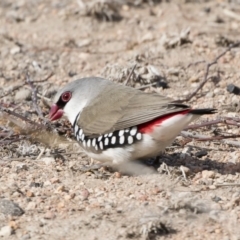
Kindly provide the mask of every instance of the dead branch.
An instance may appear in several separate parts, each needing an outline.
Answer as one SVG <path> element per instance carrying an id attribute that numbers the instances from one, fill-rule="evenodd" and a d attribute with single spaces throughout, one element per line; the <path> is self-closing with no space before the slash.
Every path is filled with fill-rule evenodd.
<path id="1" fill-rule="evenodd" d="M 17 90 L 26 85 L 26 83 L 22 84 L 17 86 L 15 86 L 11 89 L 1 96 L 0 95 L 0 99 L 6 96 L 7 96 L 13 92 Z"/>
<path id="2" fill-rule="evenodd" d="M 32 93 L 32 98 L 33 104 L 38 115 L 46 124 L 46 119 L 44 117 L 41 110 L 38 105 L 37 100 L 38 102 L 37 91 L 34 85 L 31 80 L 28 71 L 26 74 L 26 81 L 29 85 L 31 87 Z"/>
<path id="3" fill-rule="evenodd" d="M 186 131 L 188 129 L 197 129 L 203 127 L 215 125 L 220 123 L 223 124 L 236 126 L 240 126 L 240 123 L 235 120 L 234 120 L 230 118 L 226 118 L 222 119 L 218 119 L 210 121 L 204 122 L 200 124 L 193 124 L 189 126 L 186 129 L 185 127 Z M 239 120 L 240 122 L 240 119 Z"/>
<path id="4" fill-rule="evenodd" d="M 50 79 L 54 74 L 52 71 L 46 78 L 39 80 L 32 81 L 33 84 L 40 83 L 42 83 Z"/>
<path id="5" fill-rule="evenodd" d="M 220 187 L 231 187 L 238 186 L 239 188 L 240 184 L 240 183 L 225 183 L 221 184 L 217 184 L 213 186 Z"/>
<path id="6" fill-rule="evenodd" d="M 135 69 L 137 65 L 138 64 L 135 64 L 132 69 L 127 78 L 124 84 L 126 87 L 131 77 L 132 76 Z"/>
<path id="7" fill-rule="evenodd" d="M 11 89 L 1 96 L 0 95 L 0 99 L 6 96 L 7 96 L 13 92 L 21 88 L 26 85 L 27 85 L 27 82 L 24 83 L 20 85 L 15 86 Z M 52 71 L 46 78 L 39 80 L 31 81 L 33 84 L 40 83 L 44 82 L 51 78 L 54 74 Z"/>
<path id="8" fill-rule="evenodd" d="M 22 120 L 23 121 L 28 123 L 32 125 L 32 127 L 35 127 L 35 129 L 40 128 L 38 129 L 47 128 L 44 125 L 40 124 L 38 124 L 38 123 L 31 120 L 15 112 L 0 105 L 0 111 L 5 113 L 9 115 L 9 116 L 13 116 Z M 13 120 L 12 117 L 11 120 Z"/>
<path id="9" fill-rule="evenodd" d="M 189 64 L 187 67 L 188 68 L 192 67 L 190 66 L 195 66 L 202 63 L 206 63 L 206 61 L 204 60 L 200 60 Z"/>
<path id="10" fill-rule="evenodd" d="M 204 141 L 217 140 L 222 143 L 230 145 L 237 147 L 240 147 L 240 142 L 236 141 L 228 141 L 224 139 L 235 138 L 239 138 L 240 136 L 240 135 L 233 135 L 223 136 L 225 135 L 213 136 L 213 137 L 200 134 L 190 132 L 186 131 L 182 131 L 181 134 L 181 136 L 188 138 L 191 138 L 197 141 Z"/>
<path id="11" fill-rule="evenodd" d="M 207 82 L 210 78 L 208 77 L 210 68 L 214 65 L 217 64 L 218 60 L 222 57 L 233 48 L 240 46 L 240 41 L 237 42 L 231 45 L 226 49 L 211 62 L 206 64 L 206 67 L 204 76 L 203 80 L 200 84 L 186 99 L 178 101 L 179 102 L 186 102 L 191 100 L 203 87 Z"/>

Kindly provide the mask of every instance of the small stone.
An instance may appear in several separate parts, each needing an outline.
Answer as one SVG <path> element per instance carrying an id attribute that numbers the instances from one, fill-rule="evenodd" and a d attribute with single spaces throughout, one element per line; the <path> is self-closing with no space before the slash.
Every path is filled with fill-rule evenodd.
<path id="1" fill-rule="evenodd" d="M 10 169 L 9 167 L 4 167 L 6 168 L 2 168 L 3 175 L 9 173 Z"/>
<path id="2" fill-rule="evenodd" d="M 28 89 L 23 88 L 16 92 L 14 99 L 16 102 L 26 100 L 31 100 L 31 91 Z"/>
<path id="3" fill-rule="evenodd" d="M 202 172 L 202 178 L 214 178 L 215 174 L 215 172 L 213 171 L 205 170 L 203 171 Z"/>
<path id="4" fill-rule="evenodd" d="M 64 199 L 66 200 L 70 200 L 74 198 L 76 196 L 75 193 L 71 193 L 71 194 L 65 196 Z"/>
<path id="5" fill-rule="evenodd" d="M 19 46 L 16 46 L 14 47 L 10 50 L 10 52 L 13 56 L 14 55 L 18 53 L 20 53 L 21 49 Z"/>
<path id="6" fill-rule="evenodd" d="M 114 176 L 117 178 L 121 178 L 121 176 L 122 176 L 120 172 L 115 172 Z"/>
<path id="7" fill-rule="evenodd" d="M 30 191 L 27 191 L 26 196 L 29 197 L 34 197 L 34 193 Z"/>
<path id="8" fill-rule="evenodd" d="M 39 187 L 43 187 L 43 183 L 41 182 L 42 183 L 36 182 L 31 182 L 29 186 L 30 187 L 37 187 L 35 188 Z"/>
<path id="9" fill-rule="evenodd" d="M 54 219 L 56 217 L 54 213 L 50 211 L 47 211 L 44 216 L 44 219 Z"/>
<path id="10" fill-rule="evenodd" d="M 26 240 L 31 239 L 31 236 L 28 234 L 26 234 L 22 236 L 21 239 L 22 240 Z"/>
<path id="11" fill-rule="evenodd" d="M 201 158 L 204 156 L 205 156 L 209 153 L 205 150 L 202 150 L 195 153 L 195 155 L 196 157 Z"/>
<path id="12" fill-rule="evenodd" d="M 9 237 L 12 233 L 12 228 L 9 226 L 5 226 L 1 228 L 0 231 L 0 236 L 3 237 Z"/>
<path id="13" fill-rule="evenodd" d="M 55 163 L 55 159 L 52 157 L 44 157 L 46 158 L 41 158 L 41 162 L 42 161 L 47 165 L 49 165 Z"/>
<path id="14" fill-rule="evenodd" d="M 0 201 L 0 213 L 2 213 L 6 215 L 16 216 L 20 216 L 25 212 L 19 207 L 20 206 L 12 201 L 4 199 L 3 199 L 1 200 Z"/>
<path id="15" fill-rule="evenodd" d="M 219 88 L 215 88 L 213 92 L 214 92 L 215 95 L 220 94 L 221 91 L 223 91 Z"/>
<path id="16" fill-rule="evenodd" d="M 45 181 L 43 185 L 45 186 L 49 186 L 52 185 L 50 181 L 48 180 L 46 181 Z"/>
<path id="17" fill-rule="evenodd" d="M 235 84 L 229 84 L 227 87 L 227 91 L 230 93 L 237 94 L 235 95 L 240 95 L 240 88 L 239 87 L 234 85 Z"/>
<path id="18" fill-rule="evenodd" d="M 192 83 L 195 82 L 199 82 L 199 77 L 196 75 L 194 75 L 190 77 L 188 81 Z"/>
<path id="19" fill-rule="evenodd" d="M 210 91 L 210 93 L 209 91 L 206 95 L 207 98 L 212 98 L 216 95 L 214 93 Z"/>
<path id="20" fill-rule="evenodd" d="M 209 189 L 214 190 L 216 189 L 216 186 L 215 185 L 211 185 L 210 184 Z"/>
<path id="21" fill-rule="evenodd" d="M 68 73 L 69 78 L 70 77 L 72 77 L 78 74 L 74 71 L 70 70 Z"/>
<path id="22" fill-rule="evenodd" d="M 117 213 L 122 213 L 123 209 L 120 207 L 119 206 L 116 210 Z"/>
<path id="23" fill-rule="evenodd" d="M 18 229 L 19 227 L 19 226 L 16 221 L 13 221 L 13 220 L 9 222 L 9 226 L 14 230 Z"/>
<path id="24" fill-rule="evenodd" d="M 24 170 L 28 170 L 28 168 L 26 164 L 22 163 L 18 164 L 16 166 L 16 172 L 18 173 Z"/>
<path id="25" fill-rule="evenodd" d="M 55 178 L 51 178 L 50 181 L 52 184 L 57 183 L 58 183 L 60 182 L 59 178 L 53 177 Z"/>
<path id="26" fill-rule="evenodd" d="M 92 175 L 92 172 L 88 171 L 85 173 L 85 175 L 90 176 Z"/>
<path id="27" fill-rule="evenodd" d="M 212 199 L 214 202 L 218 202 L 222 200 L 220 197 L 216 196 L 212 197 Z"/>
<path id="28" fill-rule="evenodd" d="M 160 193 L 161 191 L 162 193 L 162 189 L 158 187 L 156 187 L 151 191 L 153 195 L 156 195 Z"/>
<path id="29" fill-rule="evenodd" d="M 87 200 L 90 194 L 88 190 L 87 189 L 83 189 L 81 193 L 81 199 L 83 200 Z"/>
<path id="30" fill-rule="evenodd" d="M 138 200 L 143 201 L 147 201 L 148 199 L 148 195 L 144 194 L 140 195 L 140 197 L 139 195 Z"/>
<path id="31" fill-rule="evenodd" d="M 64 201 L 62 201 L 58 203 L 57 207 L 60 208 L 64 208 L 65 206 L 65 205 Z"/>
<path id="32" fill-rule="evenodd" d="M 37 205 L 36 202 L 29 202 L 26 208 L 26 210 L 31 210 L 35 209 Z"/>
<path id="33" fill-rule="evenodd" d="M 64 185 L 62 185 L 57 188 L 57 192 L 64 192 L 66 190 Z"/>

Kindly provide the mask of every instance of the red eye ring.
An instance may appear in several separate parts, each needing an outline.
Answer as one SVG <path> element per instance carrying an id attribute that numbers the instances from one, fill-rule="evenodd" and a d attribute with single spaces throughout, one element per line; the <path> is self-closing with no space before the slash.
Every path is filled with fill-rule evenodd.
<path id="1" fill-rule="evenodd" d="M 72 93 L 70 92 L 64 92 L 61 96 L 61 98 L 63 102 L 67 102 L 71 99 L 72 95 Z"/>

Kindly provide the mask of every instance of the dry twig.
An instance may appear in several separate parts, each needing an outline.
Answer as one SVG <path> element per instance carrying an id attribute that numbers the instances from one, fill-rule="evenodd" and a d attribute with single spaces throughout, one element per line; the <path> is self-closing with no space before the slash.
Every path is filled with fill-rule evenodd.
<path id="1" fill-rule="evenodd" d="M 189 126 L 186 128 L 184 129 L 197 129 L 203 127 L 215 125 L 220 123 L 228 125 L 239 126 L 240 126 L 240 119 L 236 120 L 238 119 L 225 118 L 223 119 L 218 119 L 210 121 L 204 122 L 200 124 L 193 124 Z"/>
<path id="2" fill-rule="evenodd" d="M 126 87 L 131 77 L 132 76 L 135 69 L 137 65 L 138 64 L 135 64 L 132 69 L 127 78 L 124 84 Z"/>
<path id="3" fill-rule="evenodd" d="M 216 64 L 217 64 L 218 60 L 222 57 L 233 48 L 236 47 L 240 46 L 240 41 L 237 42 L 231 45 L 226 49 L 211 62 L 206 64 L 206 68 L 203 81 L 200 84 L 195 90 L 194 92 L 189 95 L 186 99 L 178 101 L 178 102 L 182 102 L 189 101 L 199 92 L 210 78 L 208 77 L 209 73 L 209 71 L 210 67 Z"/>
<path id="4" fill-rule="evenodd" d="M 38 105 L 37 101 L 38 99 L 37 95 L 37 91 L 35 87 L 30 78 L 29 73 L 26 73 L 26 81 L 29 85 L 31 87 L 32 93 L 32 98 L 33 104 L 38 115 L 45 123 L 46 121 L 46 120 L 43 115 L 41 110 Z"/>
<path id="5" fill-rule="evenodd" d="M 0 95 L 0 99 L 6 96 L 7 96 L 13 92 L 23 87 L 27 84 L 29 83 L 26 82 L 20 85 L 15 86 L 11 89 L 1 96 Z M 49 79 L 54 75 L 52 71 L 46 78 L 40 80 L 32 81 L 31 81 L 33 84 L 40 83 L 47 81 Z"/>
<path id="6" fill-rule="evenodd" d="M 224 135 L 214 136 L 212 137 L 200 134 L 193 133 L 186 131 L 182 131 L 181 134 L 181 136 L 194 139 L 194 140 L 201 141 L 217 140 L 221 142 L 222 143 L 230 145 L 237 147 L 240 147 L 240 142 L 236 141 L 227 141 L 224 139 L 235 138 L 239 138 L 240 136 L 240 135 L 230 135 L 226 136 Z"/>

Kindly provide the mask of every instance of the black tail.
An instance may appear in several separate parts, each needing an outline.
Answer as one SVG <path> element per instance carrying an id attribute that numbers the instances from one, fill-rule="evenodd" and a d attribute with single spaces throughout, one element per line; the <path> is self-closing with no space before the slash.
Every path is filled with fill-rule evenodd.
<path id="1" fill-rule="evenodd" d="M 206 109 L 196 109 L 190 110 L 189 114 L 190 113 L 200 115 L 209 114 L 213 114 L 217 112 L 217 109 L 208 108 Z"/>

